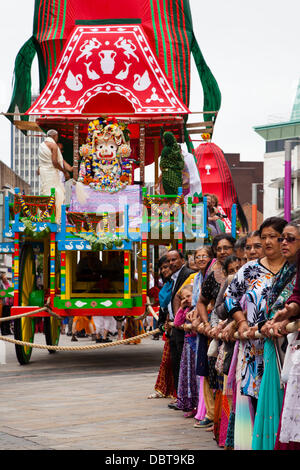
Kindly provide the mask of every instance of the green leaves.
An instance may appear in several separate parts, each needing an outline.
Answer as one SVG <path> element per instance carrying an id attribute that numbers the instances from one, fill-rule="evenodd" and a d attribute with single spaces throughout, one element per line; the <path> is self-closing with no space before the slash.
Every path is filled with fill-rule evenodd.
<path id="1" fill-rule="evenodd" d="M 36 231 L 36 229 L 30 219 L 25 217 L 20 219 L 23 224 L 24 224 L 25 228 L 24 232 L 23 232 L 25 236 L 31 238 L 36 241 L 42 239 L 48 235 L 51 231 L 49 227 L 47 225 L 46 228 L 39 232 Z"/>
<path id="2" fill-rule="evenodd" d="M 128 239 L 122 238 L 118 236 L 110 234 L 105 237 L 100 237 L 95 234 L 76 233 L 76 236 L 83 239 L 88 242 L 91 246 L 91 250 L 94 251 L 101 251 L 105 249 L 112 249 L 114 245 L 117 247 L 122 247 L 124 241 L 128 241 Z"/>

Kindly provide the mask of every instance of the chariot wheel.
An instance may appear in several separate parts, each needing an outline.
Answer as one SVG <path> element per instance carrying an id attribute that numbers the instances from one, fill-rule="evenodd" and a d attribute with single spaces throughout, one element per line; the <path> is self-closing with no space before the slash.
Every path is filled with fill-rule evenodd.
<path id="1" fill-rule="evenodd" d="M 20 253 L 19 272 L 19 305 L 24 306 L 30 305 L 30 294 L 35 288 L 35 282 L 36 278 L 35 271 L 35 264 L 33 250 L 30 244 L 25 243 Z M 35 328 L 35 322 L 34 318 L 26 317 L 14 320 L 14 339 L 30 343 L 33 343 Z M 29 364 L 32 352 L 32 347 L 23 345 L 17 345 L 16 343 L 15 347 L 17 359 L 21 365 Z"/>
<path id="2" fill-rule="evenodd" d="M 61 327 L 61 322 L 59 319 L 52 317 L 44 317 L 44 331 L 46 342 L 47 345 L 56 346 L 58 345 L 60 335 Z M 53 350 L 48 350 L 50 354 L 51 353 L 55 353 L 57 351 Z"/>

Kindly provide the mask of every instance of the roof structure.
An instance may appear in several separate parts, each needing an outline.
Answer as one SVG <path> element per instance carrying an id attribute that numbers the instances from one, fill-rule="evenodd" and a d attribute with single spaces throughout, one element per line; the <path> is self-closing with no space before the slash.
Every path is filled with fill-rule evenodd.
<path id="1" fill-rule="evenodd" d="M 124 115 L 184 115 L 189 113 L 187 106 L 179 99 L 174 90 L 170 85 L 153 52 L 141 25 L 131 25 L 75 26 L 61 54 L 60 59 L 53 73 L 39 97 L 25 114 L 32 115 L 69 115 L 73 116 L 92 115 L 98 115 L 100 108 L 102 114 L 122 113 Z"/>
<path id="2" fill-rule="evenodd" d="M 13 80 L 14 86 L 11 100 L 6 116 L 13 122 L 17 113 L 23 122 L 28 121 L 29 116 L 25 114 L 31 106 L 31 71 L 34 58 L 37 54 L 41 94 L 53 75 L 72 32 L 76 26 L 106 26 L 139 25 L 143 32 L 160 67 L 177 97 L 185 106 L 189 108 L 190 88 L 191 57 L 193 57 L 199 77 L 199 103 L 194 103 L 203 113 L 203 120 L 214 124 L 221 105 L 221 94 L 216 79 L 207 64 L 198 43 L 194 32 L 189 0 L 132 0 L 111 2 L 100 0 L 89 2 L 82 0 L 35 0 L 32 36 L 24 43 L 16 57 Z M 114 95 L 109 93 L 110 114 L 116 114 Z M 153 100 L 160 88 L 153 85 L 154 91 L 150 88 L 152 94 L 144 99 L 152 99 L 150 109 L 154 104 Z M 136 109 L 131 104 L 126 97 L 127 90 L 123 96 L 123 105 L 127 99 L 127 111 Z M 187 136 L 185 128 L 187 146 L 192 151 L 193 147 Z M 87 65 L 91 71 L 90 76 L 96 76 L 93 71 L 100 75 L 95 69 Z M 126 73 L 125 65 L 118 73 Z M 97 109 L 97 114 L 105 111 L 101 105 L 101 110 Z M 132 73 L 134 61 L 128 70 Z M 66 93 L 58 96 L 62 101 Z M 107 80 L 106 86 L 110 86 L 111 80 Z M 105 93 L 100 93 L 101 98 L 105 98 Z M 111 50 L 103 44 L 102 48 Z M 82 74 L 88 73 L 84 68 Z M 118 48 L 119 56 L 122 50 Z M 91 97 L 89 104 L 94 101 Z"/>
<path id="3" fill-rule="evenodd" d="M 300 80 L 299 78 L 298 86 L 294 103 L 291 116 L 291 121 L 300 121 Z"/>
<path id="4" fill-rule="evenodd" d="M 289 121 L 263 125 L 254 127 L 255 132 L 267 141 L 277 140 L 281 140 L 297 138 L 300 136 L 300 79 L 298 85 L 298 86 L 294 103 L 292 110 L 291 116 Z"/>

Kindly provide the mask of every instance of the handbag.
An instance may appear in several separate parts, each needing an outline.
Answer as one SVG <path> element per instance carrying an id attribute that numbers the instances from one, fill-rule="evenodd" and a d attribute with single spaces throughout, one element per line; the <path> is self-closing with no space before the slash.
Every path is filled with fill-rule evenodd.
<path id="1" fill-rule="evenodd" d="M 218 375 L 223 375 L 224 362 L 225 358 L 225 353 L 226 355 L 225 348 L 225 343 L 222 343 L 219 349 L 215 366 L 216 372 L 217 370 Z"/>
<path id="2" fill-rule="evenodd" d="M 281 372 L 281 380 L 284 384 L 288 382 L 289 374 L 291 368 L 293 364 L 299 361 L 300 349 L 300 335 L 298 331 L 297 331 L 287 335 L 288 343 L 283 365 Z"/>
<path id="3" fill-rule="evenodd" d="M 225 352 L 225 357 L 223 367 L 223 371 L 224 375 L 228 375 L 229 373 L 230 368 L 233 356 L 235 343 L 226 343 Z"/>
<path id="4" fill-rule="evenodd" d="M 213 338 L 209 345 L 207 353 L 208 357 L 217 357 L 218 355 L 218 350 L 219 344 L 218 340 L 214 339 Z"/>

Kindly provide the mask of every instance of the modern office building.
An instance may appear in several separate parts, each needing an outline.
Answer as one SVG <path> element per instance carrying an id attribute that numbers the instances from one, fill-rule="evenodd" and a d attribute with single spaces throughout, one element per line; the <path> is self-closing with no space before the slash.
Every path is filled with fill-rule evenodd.
<path id="1" fill-rule="evenodd" d="M 40 144 L 43 139 L 42 134 L 30 131 L 26 132 L 22 131 L 12 124 L 11 127 L 11 167 L 16 174 L 30 185 L 31 190 L 31 194 L 37 195 L 39 194 L 38 157 L 38 149 Z M 30 116 L 29 120 L 35 119 L 31 116 Z M 34 96 L 33 101 L 38 97 Z"/>
<path id="2" fill-rule="evenodd" d="M 31 194 L 37 195 L 39 193 L 38 158 L 38 149 L 42 138 L 34 136 L 34 134 L 26 136 L 23 132 L 13 125 L 11 125 L 11 167 L 16 174 L 30 185 Z"/>

